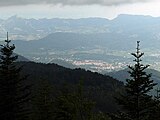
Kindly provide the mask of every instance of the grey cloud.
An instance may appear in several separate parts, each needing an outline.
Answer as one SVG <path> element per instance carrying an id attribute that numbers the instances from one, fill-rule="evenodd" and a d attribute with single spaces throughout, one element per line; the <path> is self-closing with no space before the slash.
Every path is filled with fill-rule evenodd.
<path id="1" fill-rule="evenodd" d="M 55 4 L 70 5 L 91 5 L 95 4 L 99 5 L 103 5 L 107 6 L 116 5 L 128 3 L 142 2 L 146 2 L 151 0 L 0 0 L 0 6 L 6 6 L 21 5 L 37 4 L 44 4 L 42 3 L 51 4 Z"/>

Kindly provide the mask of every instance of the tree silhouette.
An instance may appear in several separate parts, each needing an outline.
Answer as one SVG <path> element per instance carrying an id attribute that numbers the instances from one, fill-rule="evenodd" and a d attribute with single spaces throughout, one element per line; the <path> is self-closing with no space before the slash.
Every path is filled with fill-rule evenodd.
<path id="1" fill-rule="evenodd" d="M 150 80 L 151 76 L 151 74 L 148 74 L 144 71 L 150 66 L 141 64 L 141 59 L 144 54 L 145 53 L 141 53 L 140 50 L 139 45 L 140 41 L 137 41 L 137 46 L 136 53 L 132 53 L 132 54 L 135 58 L 134 62 L 136 62 L 134 66 L 128 66 L 130 70 L 129 72 L 131 79 L 127 79 L 126 82 L 127 82 L 125 85 L 125 93 L 120 96 L 122 97 L 118 98 L 117 99 L 118 103 L 123 107 L 125 111 L 125 115 L 130 119 L 137 120 L 145 120 L 149 118 L 150 112 L 153 107 L 152 96 L 151 97 L 148 93 L 153 89 L 153 87 L 157 84 L 153 83 L 153 80 Z"/>
<path id="2" fill-rule="evenodd" d="M 5 44 L 3 45 L 1 45 L 0 52 L 1 52 L 0 57 L 0 119 L 3 120 L 22 120 L 28 119 L 29 115 L 28 105 L 30 92 L 29 91 L 29 86 L 27 85 L 25 85 L 25 81 L 26 77 L 21 77 L 20 72 L 22 68 L 23 67 L 18 67 L 15 65 L 15 61 L 16 61 L 18 57 L 17 55 L 13 55 L 13 50 L 14 52 L 15 46 L 13 45 L 9 45 L 11 41 L 11 40 L 8 39 L 8 32 L 7 34 L 7 40 L 5 40 Z"/>

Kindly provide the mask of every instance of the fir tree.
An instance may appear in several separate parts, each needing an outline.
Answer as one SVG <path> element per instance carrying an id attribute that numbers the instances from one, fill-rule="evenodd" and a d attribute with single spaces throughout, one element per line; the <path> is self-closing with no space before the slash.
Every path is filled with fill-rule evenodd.
<path id="1" fill-rule="evenodd" d="M 21 77 L 20 72 L 22 68 L 23 67 L 17 67 L 15 64 L 16 59 L 17 61 L 18 56 L 12 54 L 15 48 L 15 46 L 13 45 L 9 45 L 11 41 L 8 38 L 8 32 L 7 35 L 7 40 L 5 40 L 5 43 L 7 44 L 1 45 L 0 53 L 1 51 L 0 58 L 0 119 L 3 120 L 23 120 L 28 119 L 29 114 L 28 105 L 27 103 L 29 102 L 29 86 L 25 85 L 25 78 L 27 77 Z"/>
<path id="2" fill-rule="evenodd" d="M 132 53 L 132 54 L 135 58 L 134 62 L 136 62 L 134 66 L 128 66 L 130 70 L 129 72 L 131 79 L 127 79 L 126 81 L 125 88 L 125 93 L 119 98 L 117 98 L 118 103 L 124 108 L 125 112 L 125 115 L 129 118 L 127 119 L 138 120 L 148 120 L 149 118 L 150 113 L 153 107 L 154 103 L 151 96 L 148 94 L 153 88 L 156 84 L 149 78 L 151 78 L 151 74 L 148 74 L 144 71 L 150 66 L 148 65 L 144 66 L 146 65 L 141 64 L 141 57 L 145 54 L 140 52 L 139 43 L 139 41 L 137 41 L 137 46 L 136 53 Z"/>

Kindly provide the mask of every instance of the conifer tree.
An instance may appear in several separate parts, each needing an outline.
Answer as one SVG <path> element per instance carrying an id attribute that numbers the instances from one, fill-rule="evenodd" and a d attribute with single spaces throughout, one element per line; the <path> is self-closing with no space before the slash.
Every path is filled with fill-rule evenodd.
<path id="1" fill-rule="evenodd" d="M 9 45 L 11 41 L 8 38 L 8 32 L 7 35 L 7 40 L 5 40 L 5 44 L 3 45 L 1 45 L 0 52 L 1 52 L 0 55 L 0 120 L 23 120 L 28 119 L 29 114 L 28 105 L 30 92 L 29 91 L 29 86 L 27 85 L 25 85 L 25 78 L 27 77 L 21 77 L 20 72 L 22 67 L 17 67 L 15 64 L 16 59 L 17 61 L 18 56 L 12 54 L 15 48 L 15 46 L 13 45 Z"/>
<path id="2" fill-rule="evenodd" d="M 140 50 L 139 45 L 140 41 L 137 41 L 137 46 L 136 53 L 132 53 L 132 54 L 135 58 L 134 62 L 135 62 L 134 66 L 128 66 L 130 70 L 129 73 L 131 78 L 126 80 L 125 89 L 125 93 L 119 98 L 117 98 L 117 102 L 124 108 L 125 114 L 129 120 L 148 120 L 149 118 L 150 112 L 153 107 L 153 103 L 152 96 L 151 96 L 148 94 L 153 88 L 156 84 L 149 78 L 151 78 L 151 74 L 148 74 L 144 71 L 150 66 L 148 65 L 144 65 L 140 62 L 142 61 L 141 59 L 144 54 L 145 53 L 141 53 Z"/>

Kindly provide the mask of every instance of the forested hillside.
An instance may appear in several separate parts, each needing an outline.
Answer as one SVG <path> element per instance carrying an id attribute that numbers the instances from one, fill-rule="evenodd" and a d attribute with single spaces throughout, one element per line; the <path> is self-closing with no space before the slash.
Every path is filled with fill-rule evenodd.
<path id="1" fill-rule="evenodd" d="M 39 82 L 43 80 L 47 80 L 54 86 L 52 87 L 56 87 L 55 92 L 54 90 L 55 93 L 59 91 L 64 85 L 71 86 L 73 87 L 69 87 L 67 88 L 72 89 L 82 80 L 84 84 L 85 94 L 94 101 L 96 102 L 96 106 L 95 110 L 97 111 L 114 112 L 117 110 L 117 106 L 115 102 L 113 97 L 115 96 L 117 91 L 122 87 L 123 87 L 123 83 L 109 76 L 101 75 L 103 74 L 96 73 L 82 69 L 71 69 L 65 68 L 56 64 L 47 64 L 31 62 L 18 62 L 17 64 L 24 67 L 23 68 L 22 72 L 24 75 L 28 75 L 28 82 L 30 82 L 33 86 L 34 89 L 36 89 L 36 87 L 39 83 Z"/>

